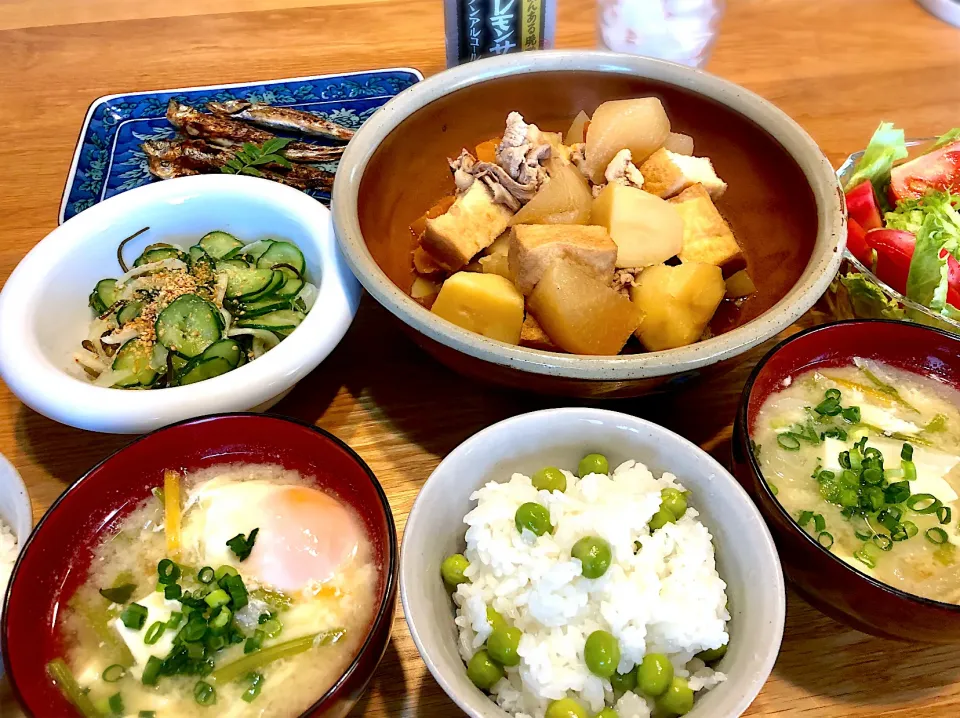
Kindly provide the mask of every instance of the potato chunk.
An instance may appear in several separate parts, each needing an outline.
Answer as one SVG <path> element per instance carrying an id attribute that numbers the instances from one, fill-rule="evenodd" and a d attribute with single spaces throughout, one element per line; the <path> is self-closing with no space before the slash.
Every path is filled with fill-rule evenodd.
<path id="1" fill-rule="evenodd" d="M 620 184 L 607 185 L 594 201 L 591 217 L 592 223 L 606 228 L 618 248 L 616 266 L 622 268 L 643 267 L 661 263 L 678 254 L 683 246 L 684 222 L 677 210 L 665 201 L 645 191 Z"/>
<path id="2" fill-rule="evenodd" d="M 605 282 L 612 278 L 618 248 L 603 227 L 574 225 L 518 225 L 512 229 L 509 254 L 509 265 L 512 278 L 523 295 L 530 294 L 550 264 L 559 261 L 578 264 L 587 272 Z"/>
<path id="3" fill-rule="evenodd" d="M 572 353 L 594 355 L 615 355 L 619 352 L 640 323 L 641 314 L 630 300 L 576 264 L 561 261 L 551 264 L 528 299 L 528 307 L 551 340 L 564 350 Z"/>
<path id="4" fill-rule="evenodd" d="M 509 222 L 510 226 L 522 224 L 589 224 L 593 195 L 587 182 L 580 172 L 571 164 L 551 164 L 550 178 L 529 202 L 519 210 Z"/>
<path id="5" fill-rule="evenodd" d="M 603 172 L 618 151 L 630 149 L 634 163 L 639 164 L 665 143 L 670 131 L 670 122 L 660 100 L 653 97 L 610 101 L 602 104 L 597 108 L 587 129 L 585 155 L 586 169 L 594 183 L 603 183 Z"/>
<path id="6" fill-rule="evenodd" d="M 513 276 L 510 271 L 508 258 L 510 242 L 512 232 L 509 230 L 502 234 L 484 251 L 478 261 L 484 273 L 496 274 L 511 280 Z"/>
<path id="7" fill-rule="evenodd" d="M 701 184 L 695 184 L 668 201 L 683 216 L 683 230 L 682 249 L 678 254 L 681 261 L 711 264 L 721 267 L 725 277 L 745 267 L 746 263 L 743 253 L 730 228 L 713 203 L 706 189 Z"/>
<path id="8" fill-rule="evenodd" d="M 494 274 L 458 272 L 445 281 L 432 307 L 432 312 L 459 326 L 487 337 L 515 345 L 519 343 L 521 329 L 524 319 L 524 298 L 509 280 Z"/>
<path id="9" fill-rule="evenodd" d="M 647 268 L 640 275 L 637 284 L 630 289 L 633 302 L 643 313 L 643 319 L 636 334 L 646 349 L 654 351 L 676 348 L 692 344 L 700 338 L 724 296 L 725 286 L 721 272 L 718 267 L 706 264 L 691 263 L 675 266 L 659 265 Z"/>
<path id="10" fill-rule="evenodd" d="M 726 294 L 728 298 L 735 299 L 743 298 L 756 293 L 756 287 L 745 268 L 733 274 L 725 280 L 726 290 Z"/>
<path id="11" fill-rule="evenodd" d="M 464 194 L 458 197 L 451 207 L 441 216 L 426 220 L 426 226 L 421 245 L 445 270 L 454 271 L 464 266 L 479 252 L 491 244 L 504 230 L 513 213 L 503 205 L 494 203 L 492 193 L 483 182 L 474 181 Z"/>

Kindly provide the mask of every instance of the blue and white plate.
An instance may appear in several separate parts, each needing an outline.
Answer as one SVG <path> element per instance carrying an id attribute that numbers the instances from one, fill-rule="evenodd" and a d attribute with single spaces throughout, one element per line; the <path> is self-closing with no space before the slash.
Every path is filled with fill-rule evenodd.
<path id="1" fill-rule="evenodd" d="M 263 82 L 151 91 L 105 96 L 93 102 L 86 116 L 66 184 L 59 217 L 61 223 L 106 198 L 154 181 L 160 181 L 149 173 L 146 156 L 139 147 L 146 140 L 173 139 L 177 133 L 164 116 L 168 102 L 172 98 L 202 110 L 206 102 L 239 99 L 307 110 L 354 129 L 358 128 L 373 112 L 395 95 L 423 78 L 419 71 L 405 67 L 374 71 L 277 80 Z M 321 200 L 329 201 L 329 193 L 317 191 L 310 194 Z M 333 164 L 316 166 L 335 169 Z"/>

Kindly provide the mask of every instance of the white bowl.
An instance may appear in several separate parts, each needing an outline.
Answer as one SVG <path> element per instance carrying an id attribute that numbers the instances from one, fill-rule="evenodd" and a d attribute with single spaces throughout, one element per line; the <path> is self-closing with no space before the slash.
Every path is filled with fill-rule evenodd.
<path id="1" fill-rule="evenodd" d="M 544 466 L 576 467 L 581 456 L 595 451 L 606 455 L 612 468 L 631 458 L 646 464 L 656 476 L 669 470 L 692 492 L 691 502 L 715 539 L 718 572 L 726 583 L 731 613 L 729 650 L 719 666 L 729 679 L 700 697 L 687 718 L 727 718 L 741 715 L 757 695 L 773 667 L 781 643 L 785 614 L 785 588 L 775 545 L 757 509 L 734 478 L 707 453 L 676 434 L 648 421 L 616 412 L 583 408 L 560 408 L 529 413 L 502 421 L 476 434 L 447 455 L 422 488 L 405 526 L 400 566 L 400 589 L 404 612 L 412 637 L 428 668 L 446 693 L 472 718 L 503 718 L 508 715 L 470 682 L 458 651 L 453 604 L 438 575 L 443 557 L 464 550 L 464 516 L 474 505 L 469 496 L 488 481 L 506 481 L 515 471 L 528 474 Z"/>
<path id="2" fill-rule="evenodd" d="M 269 408 L 331 352 L 351 324 L 359 302 L 360 286 L 345 264 L 335 241 L 328 209 L 301 191 L 262 179 L 227 174 L 179 178 L 147 185 L 110 198 L 69 220 L 36 245 L 15 269 L 0 294 L 0 325 L 4 334 L 0 347 L 0 375 L 22 402 L 49 418 L 78 428 L 111 433 L 143 433 L 176 421 L 210 413 Z M 294 241 L 305 255 L 308 276 L 320 287 L 316 304 L 301 325 L 284 341 L 260 358 L 222 376 L 187 386 L 145 391 L 99 388 L 65 371 L 87 333 L 92 316 L 87 298 L 98 279 L 122 274 L 116 258 L 117 245 L 124 238 L 149 225 L 150 231 L 129 243 L 124 255 L 132 259 L 149 243 L 167 241 L 188 246 L 213 229 L 226 230 L 246 242 L 271 237 Z"/>
<path id="3" fill-rule="evenodd" d="M 0 517 L 12 530 L 17 539 L 18 551 L 22 549 L 31 532 L 33 525 L 32 506 L 24 483 L 16 468 L 0 453 Z M 0 611 L 5 603 L 5 596 L 0 592 Z M 0 662 L 0 677 L 4 672 L 4 667 Z"/>

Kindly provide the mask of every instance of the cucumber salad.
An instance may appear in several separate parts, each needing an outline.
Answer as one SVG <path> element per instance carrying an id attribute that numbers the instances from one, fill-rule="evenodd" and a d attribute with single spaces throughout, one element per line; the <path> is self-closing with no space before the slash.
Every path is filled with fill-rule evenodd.
<path id="1" fill-rule="evenodd" d="M 96 315 L 81 349 L 73 357 L 85 377 L 97 386 L 130 389 L 151 389 L 186 385 L 224 374 L 264 354 L 291 333 L 303 320 L 316 299 L 317 288 L 307 280 L 305 260 L 299 248 L 291 242 L 266 239 L 246 244 L 227 232 L 212 231 L 186 250 L 169 243 L 149 244 L 129 268 L 122 253 L 126 243 L 150 229 L 146 227 L 119 244 L 117 256 L 123 275 L 99 280 L 88 301 Z"/>

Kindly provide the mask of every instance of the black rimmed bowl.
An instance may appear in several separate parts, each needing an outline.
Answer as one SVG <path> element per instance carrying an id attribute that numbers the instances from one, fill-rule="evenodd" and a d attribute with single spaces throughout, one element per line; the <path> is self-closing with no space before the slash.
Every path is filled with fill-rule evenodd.
<path id="1" fill-rule="evenodd" d="M 872 359 L 918 374 L 931 375 L 954 387 L 960 387 L 960 338 L 949 333 L 915 324 L 883 320 L 860 320 L 822 325 L 797 334 L 775 346 L 757 365 L 744 388 L 736 419 L 733 441 L 734 473 L 753 499 L 771 530 L 787 577 L 800 594 L 827 615 L 858 630 L 883 638 L 938 643 L 960 642 L 960 606 L 923 598 L 897 589 L 864 574 L 831 553 L 797 525 L 769 489 L 751 447 L 751 434 L 764 400 L 783 386 L 783 380 L 811 369 L 850 365 L 854 356 Z"/>

